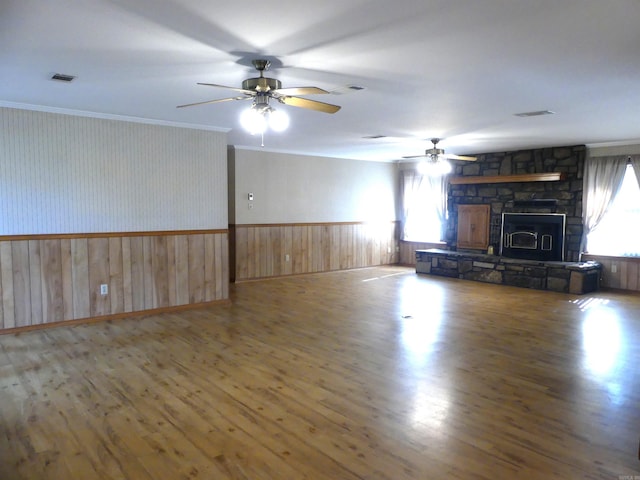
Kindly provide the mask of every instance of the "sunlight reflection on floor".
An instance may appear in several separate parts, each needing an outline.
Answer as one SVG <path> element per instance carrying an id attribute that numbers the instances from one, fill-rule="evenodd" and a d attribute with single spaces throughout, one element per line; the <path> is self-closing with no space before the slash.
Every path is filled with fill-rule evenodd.
<path id="1" fill-rule="evenodd" d="M 410 421 L 413 428 L 417 430 L 426 430 L 432 433 L 440 431 L 445 426 L 445 422 L 449 413 L 450 405 L 448 390 L 444 389 L 435 389 L 427 382 L 421 382 L 415 394 L 412 399 L 412 408 Z"/>
<path id="2" fill-rule="evenodd" d="M 593 297 L 582 297 L 569 302 L 579 307 L 578 308 L 582 311 L 586 311 L 592 308 L 597 307 L 602 305 L 606 305 L 609 303 L 609 299 Z"/>
<path id="3" fill-rule="evenodd" d="M 440 329 L 443 319 L 443 313 L 445 290 L 441 285 L 415 282 L 406 282 L 400 290 L 401 334 L 401 342 L 407 354 L 407 358 L 415 368 L 419 368 L 427 362 L 430 354 L 439 338 Z"/>
<path id="4" fill-rule="evenodd" d="M 379 280 L 395 276 L 413 274 L 413 272 L 396 272 L 398 273 L 393 273 L 385 275 L 370 278 L 364 279 L 363 278 L 362 282 L 368 282 L 376 280 Z"/>
<path id="5" fill-rule="evenodd" d="M 607 389 L 609 397 L 614 404 L 624 403 L 626 394 L 618 376 L 619 372 L 624 369 L 624 361 L 626 357 L 625 346 L 625 336 L 624 327 L 616 309 L 611 307 L 609 299 L 589 297 L 573 301 L 585 315 L 581 324 L 583 356 L 583 368 L 590 374 L 591 378 L 601 384 Z"/>
<path id="6" fill-rule="evenodd" d="M 582 324 L 582 333 L 585 367 L 597 377 L 605 377 L 614 372 L 617 366 L 620 356 L 622 348 L 622 335 L 620 321 L 615 312 L 605 308 L 603 309 L 590 309 Z"/>
<path id="7" fill-rule="evenodd" d="M 424 371 L 433 360 L 441 333 L 444 311 L 446 291 L 441 284 L 407 281 L 399 291 L 399 326 L 400 330 L 399 341 L 404 353 L 404 363 L 416 380 L 411 393 L 411 397 L 407 399 L 411 406 L 408 421 L 412 428 L 422 431 L 437 432 L 443 429 L 450 405 L 448 388 L 434 388 L 433 382 L 420 380 Z"/>

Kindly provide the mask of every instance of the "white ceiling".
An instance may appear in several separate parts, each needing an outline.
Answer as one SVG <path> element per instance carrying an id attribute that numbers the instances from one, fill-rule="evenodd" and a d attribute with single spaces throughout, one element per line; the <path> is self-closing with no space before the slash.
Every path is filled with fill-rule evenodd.
<path id="1" fill-rule="evenodd" d="M 291 115 L 292 125 L 285 134 L 266 133 L 264 149 L 355 159 L 388 160 L 422 153 L 431 137 L 441 137 L 448 153 L 467 154 L 559 145 L 640 144 L 640 2 L 636 0 L 347 0 L 282 0 L 278 2 L 189 0 L 3 0 L 0 4 L 0 105 L 74 111 L 148 119 L 228 131 L 228 143 L 243 148 L 260 148 L 260 138 L 243 133 L 237 119 L 249 102 L 230 102 L 178 109 L 177 105 L 231 96 L 235 92 L 195 84 L 205 82 L 240 87 L 243 79 L 256 76 L 249 62 L 256 57 L 274 61 L 267 75 L 279 79 L 284 87 L 317 86 L 336 93 L 309 98 L 343 106 L 333 115 L 277 104 Z M 522 119 L 513 114 L 548 109 L 556 114 Z M 74 75 L 78 78 L 67 84 L 49 79 L 54 72 Z M 366 88 L 357 92 L 345 89 L 351 84 Z M 373 140 L 362 137 L 384 134 L 387 138 Z"/>

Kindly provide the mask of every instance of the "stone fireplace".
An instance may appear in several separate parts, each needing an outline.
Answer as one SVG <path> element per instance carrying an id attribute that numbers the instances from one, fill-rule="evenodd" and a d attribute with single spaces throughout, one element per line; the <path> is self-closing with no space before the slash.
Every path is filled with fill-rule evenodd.
<path id="1" fill-rule="evenodd" d="M 579 262 L 580 241 L 582 233 L 582 177 L 586 149 L 583 145 L 478 155 L 478 162 L 457 164 L 448 188 L 448 219 L 446 233 L 448 249 L 416 250 L 416 272 L 490 283 L 577 294 L 598 290 L 601 266 L 598 262 Z M 491 206 L 489 244 L 499 256 L 476 250 L 457 248 L 458 206 L 472 204 Z"/>
<path id="2" fill-rule="evenodd" d="M 488 177 L 487 182 L 450 184 L 448 190 L 448 220 L 446 230 L 446 241 L 450 247 L 455 247 L 457 241 L 458 205 L 469 204 L 487 204 L 491 206 L 490 243 L 498 253 L 502 242 L 502 218 L 504 213 L 533 214 L 564 214 L 564 261 L 577 262 L 580 257 L 580 241 L 583 229 L 581 216 L 582 210 L 583 169 L 586 152 L 585 145 L 578 146 L 556 147 L 540 149 L 481 154 L 476 162 L 458 162 L 452 175 L 456 177 Z M 562 174 L 562 178 L 556 181 L 550 181 L 491 183 L 491 179 L 496 177 L 551 173 L 557 172 Z"/>

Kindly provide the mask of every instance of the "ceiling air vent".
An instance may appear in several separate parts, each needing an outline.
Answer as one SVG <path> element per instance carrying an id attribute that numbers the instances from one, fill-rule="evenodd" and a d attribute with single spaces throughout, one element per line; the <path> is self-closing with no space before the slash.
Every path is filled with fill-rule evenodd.
<path id="1" fill-rule="evenodd" d="M 366 87 L 357 85 L 350 84 L 338 88 L 331 91 L 330 93 L 337 95 L 341 95 L 351 93 L 358 92 L 366 89 Z"/>
<path id="2" fill-rule="evenodd" d="M 547 115 L 551 115 L 555 114 L 555 112 L 548 110 L 539 110 L 541 111 L 537 111 L 518 113 L 514 114 L 514 116 L 523 117 L 530 117 Z"/>
<path id="3" fill-rule="evenodd" d="M 53 80 L 65 82 L 72 82 L 76 77 L 72 75 L 57 73 L 56 73 L 51 76 L 52 81 Z"/>

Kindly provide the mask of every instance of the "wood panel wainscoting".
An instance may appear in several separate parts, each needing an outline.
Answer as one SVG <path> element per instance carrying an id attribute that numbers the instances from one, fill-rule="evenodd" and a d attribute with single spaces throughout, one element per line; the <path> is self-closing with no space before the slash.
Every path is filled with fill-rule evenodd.
<path id="1" fill-rule="evenodd" d="M 177 308 L 228 300 L 229 294 L 228 230 L 200 230 L 194 231 L 115 233 L 109 234 L 0 236 L 0 331 L 5 332 L 68 321 L 80 321 L 121 315 Z M 101 285 L 107 285 L 108 293 L 101 296 Z"/>
<path id="2" fill-rule="evenodd" d="M 598 262 L 602 265 L 602 269 L 601 286 L 607 288 L 634 291 L 640 291 L 640 257 L 620 257 L 583 254 L 582 258 L 584 261 L 591 260 Z"/>
<path id="3" fill-rule="evenodd" d="M 230 252 L 232 280 L 239 281 L 299 274 L 323 272 L 392 264 L 398 263 L 397 244 L 397 221 L 380 223 L 352 222 L 230 225 Z"/>
<path id="4" fill-rule="evenodd" d="M 401 240 L 399 243 L 399 264 L 405 266 L 416 266 L 416 250 L 423 250 L 435 248 L 448 248 L 444 242 L 440 243 L 414 242 Z"/>

